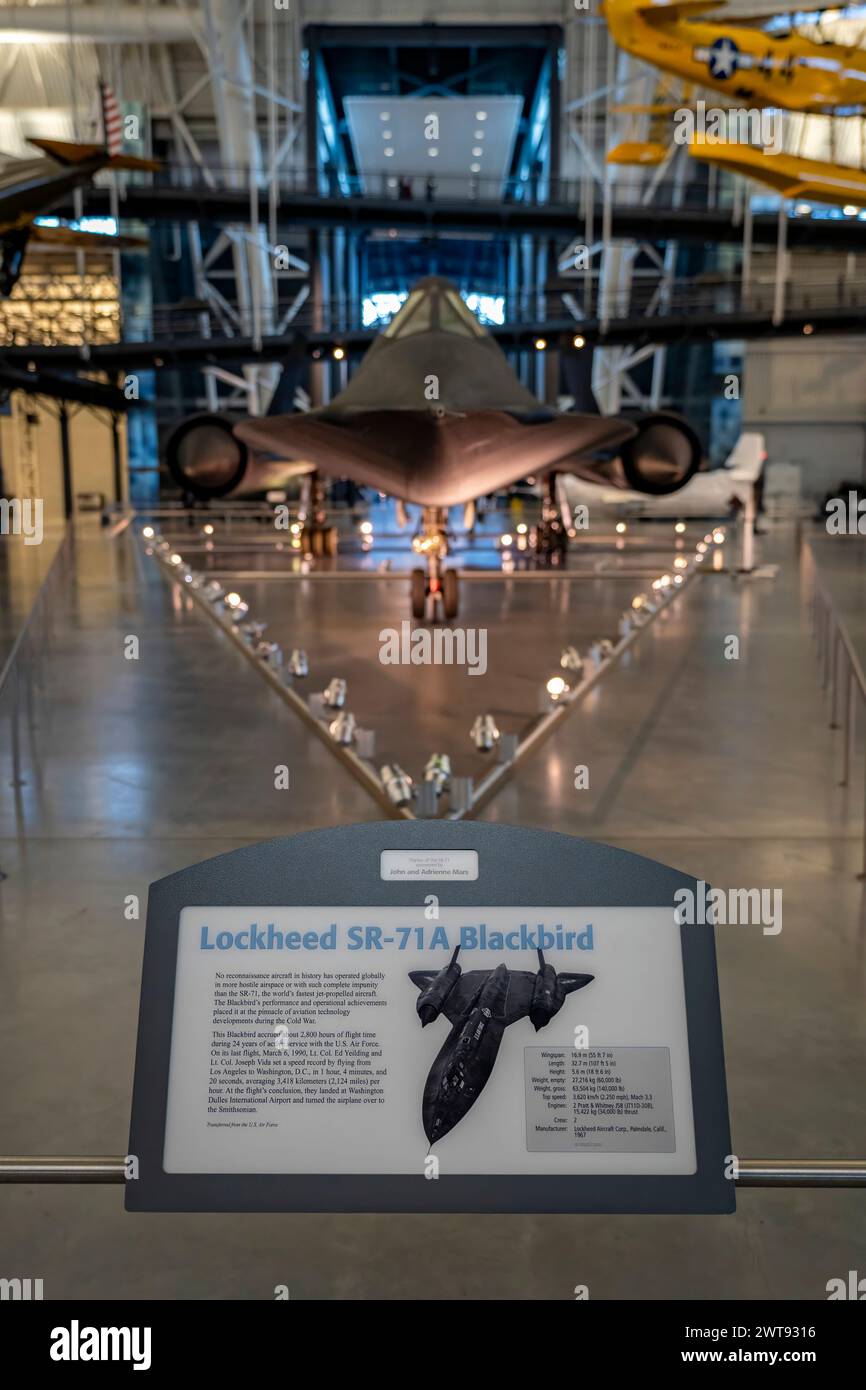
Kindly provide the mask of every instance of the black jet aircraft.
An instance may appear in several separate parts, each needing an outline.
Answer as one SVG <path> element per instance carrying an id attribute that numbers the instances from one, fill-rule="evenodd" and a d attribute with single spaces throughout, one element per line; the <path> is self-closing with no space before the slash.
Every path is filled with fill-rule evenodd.
<path id="1" fill-rule="evenodd" d="M 428 595 L 441 604 L 446 619 L 457 614 L 457 574 L 441 567 L 447 551 L 447 509 L 458 504 L 471 508 L 475 500 L 527 478 L 560 469 L 648 493 L 671 493 L 685 484 L 700 466 L 701 448 L 691 427 L 674 415 L 653 415 L 641 421 L 592 413 L 561 413 L 543 404 L 520 382 L 502 350 L 463 301 L 456 287 L 445 278 L 429 277 L 417 283 L 395 317 L 372 344 L 346 386 L 326 405 L 306 412 L 229 421 L 214 415 L 195 416 L 176 429 L 166 444 L 166 464 L 185 493 L 202 499 L 255 489 L 259 475 L 272 474 L 275 461 L 305 460 L 329 478 L 346 478 L 422 508 L 421 529 L 413 544 L 428 568 L 412 571 L 412 616 L 424 617 Z M 609 465 L 615 453 L 623 465 L 611 477 Z"/>
<path id="2" fill-rule="evenodd" d="M 528 1015 L 537 1032 L 549 1023 L 561 1008 L 567 995 L 591 983 L 593 974 L 557 973 L 538 948 L 539 972 L 511 971 L 502 963 L 492 970 L 460 971 L 457 947 L 448 966 L 438 971 L 411 971 L 408 976 L 421 992 L 415 1006 L 424 1028 L 442 1013 L 452 1024 L 451 1031 L 432 1065 L 423 1091 L 422 1122 L 431 1147 L 458 1124 L 476 1101 L 492 1072 L 506 1027 Z"/>
<path id="3" fill-rule="evenodd" d="M 47 138 L 28 137 L 29 143 L 45 152 L 42 157 L 30 159 L 7 159 L 0 167 L 0 295 L 8 296 L 19 278 L 28 245 L 33 242 L 87 249 L 116 250 L 145 248 L 148 243 L 140 238 L 106 235 L 84 231 L 58 222 L 56 226 L 41 225 L 33 221 L 66 201 L 72 192 L 104 168 L 154 171 L 160 167 L 156 162 L 123 154 L 120 115 L 114 95 L 106 84 L 100 83 L 103 142 L 90 144 L 73 143 Z"/>

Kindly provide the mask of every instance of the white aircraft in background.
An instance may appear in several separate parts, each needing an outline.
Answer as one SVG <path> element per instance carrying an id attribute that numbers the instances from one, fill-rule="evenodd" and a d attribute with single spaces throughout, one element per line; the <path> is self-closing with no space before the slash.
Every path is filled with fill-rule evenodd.
<path id="1" fill-rule="evenodd" d="M 650 518 L 723 517 L 730 513 L 735 498 L 744 504 L 759 480 L 767 457 L 763 433 L 745 432 L 741 436 L 722 468 L 697 473 L 679 491 L 670 495 L 653 496 L 589 481 L 571 474 L 560 474 L 557 480 L 560 491 L 560 500 L 571 512 L 580 504 L 588 506 L 591 517 L 594 509 L 626 516 L 642 516 Z"/>

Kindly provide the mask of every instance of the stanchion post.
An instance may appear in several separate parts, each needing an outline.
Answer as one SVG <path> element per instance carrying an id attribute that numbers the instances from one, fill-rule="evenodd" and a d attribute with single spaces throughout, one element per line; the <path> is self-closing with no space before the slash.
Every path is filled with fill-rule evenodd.
<path id="1" fill-rule="evenodd" d="M 839 629 L 837 625 L 834 629 L 831 661 L 832 671 L 831 700 L 830 720 L 829 725 L 830 729 L 838 728 L 838 714 L 837 701 L 839 681 L 839 663 L 841 643 Z"/>
<path id="2" fill-rule="evenodd" d="M 843 737 L 841 786 L 849 785 L 853 723 L 854 677 L 849 658 L 846 669 L 845 692 L 843 710 Z"/>

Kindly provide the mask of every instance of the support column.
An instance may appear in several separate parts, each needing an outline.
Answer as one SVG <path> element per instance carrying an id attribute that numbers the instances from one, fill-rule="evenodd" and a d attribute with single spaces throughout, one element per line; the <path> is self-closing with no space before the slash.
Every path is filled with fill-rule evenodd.
<path id="1" fill-rule="evenodd" d="M 117 504 L 122 504 L 124 499 L 123 488 L 122 455 L 119 421 L 118 415 L 112 411 L 111 420 L 113 468 L 114 499 Z"/>
<path id="2" fill-rule="evenodd" d="M 774 304 L 772 320 L 774 326 L 778 326 L 783 322 L 785 313 L 785 295 L 787 279 L 787 205 L 784 199 L 780 203 L 778 218 Z"/>
<path id="3" fill-rule="evenodd" d="M 71 519 L 74 509 L 72 469 L 69 435 L 69 419 L 68 408 L 65 402 L 61 401 L 58 412 L 63 480 L 64 508 L 64 516 L 67 521 Z"/>

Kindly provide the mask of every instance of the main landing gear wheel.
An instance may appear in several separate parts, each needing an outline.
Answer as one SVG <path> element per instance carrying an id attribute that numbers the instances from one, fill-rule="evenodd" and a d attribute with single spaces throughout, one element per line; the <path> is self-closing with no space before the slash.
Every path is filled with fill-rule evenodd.
<path id="1" fill-rule="evenodd" d="M 336 527 L 332 526 L 321 527 L 315 524 L 304 528 L 303 537 L 311 554 L 316 557 L 326 556 L 333 557 L 338 554 L 338 535 Z"/>
<path id="2" fill-rule="evenodd" d="M 449 568 L 442 574 L 442 599 L 444 615 L 448 621 L 457 617 L 459 605 L 459 586 L 457 572 Z"/>
<path id="3" fill-rule="evenodd" d="M 426 575 L 423 569 L 417 568 L 411 572 L 411 606 L 413 618 L 423 620 L 425 616 L 427 589 Z"/>

